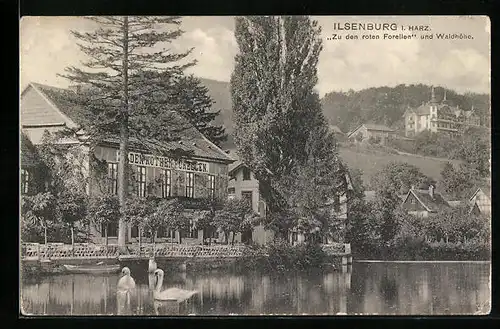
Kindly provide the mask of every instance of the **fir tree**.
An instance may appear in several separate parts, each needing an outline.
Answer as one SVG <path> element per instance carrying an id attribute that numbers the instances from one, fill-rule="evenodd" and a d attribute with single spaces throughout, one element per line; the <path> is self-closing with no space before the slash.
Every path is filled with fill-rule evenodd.
<path id="1" fill-rule="evenodd" d="M 318 23 L 307 17 L 295 16 L 291 17 L 236 17 L 235 37 L 240 51 L 235 60 L 235 67 L 231 79 L 231 90 L 235 120 L 235 143 L 241 160 L 251 168 L 260 184 L 260 193 L 266 201 L 270 217 L 284 217 L 275 215 L 287 209 L 287 202 L 280 194 L 277 184 L 292 171 L 295 165 L 304 163 L 307 157 L 305 147 L 310 132 L 316 129 L 322 115 L 318 94 L 314 90 L 317 80 L 317 64 L 319 54 L 322 48 Z M 287 233 L 281 230 L 282 235 Z"/>
<path id="2" fill-rule="evenodd" d="M 95 31 L 89 33 L 71 32 L 79 41 L 80 50 L 89 58 L 82 69 L 75 67 L 66 68 L 68 73 L 64 76 L 77 85 L 83 85 L 88 89 L 78 94 L 77 103 L 93 114 L 85 128 L 90 137 L 97 139 L 110 135 L 120 135 L 120 151 L 118 171 L 118 198 L 123 209 L 128 189 L 128 167 L 127 158 L 130 135 L 140 137 L 152 137 L 161 140 L 168 140 L 172 134 L 167 127 L 176 126 L 172 122 L 175 118 L 172 112 L 166 111 L 162 105 L 155 101 L 160 90 L 171 90 L 177 77 L 181 75 L 183 70 L 194 63 L 177 64 L 191 52 L 173 54 L 164 45 L 180 36 L 182 32 L 178 27 L 181 20 L 177 17 L 160 17 L 146 16 L 124 17 L 110 17 L 101 16 L 88 18 L 98 25 Z M 120 218 L 119 224 L 118 245 L 125 246 L 126 228 L 124 218 Z"/>
<path id="3" fill-rule="evenodd" d="M 203 85 L 200 80 L 192 75 L 181 77 L 176 85 L 176 101 L 179 106 L 178 111 L 185 117 L 205 136 L 216 145 L 227 140 L 224 127 L 220 126 L 214 125 L 213 120 L 219 115 L 220 111 L 212 111 L 215 103 L 209 94 L 208 88 Z"/>

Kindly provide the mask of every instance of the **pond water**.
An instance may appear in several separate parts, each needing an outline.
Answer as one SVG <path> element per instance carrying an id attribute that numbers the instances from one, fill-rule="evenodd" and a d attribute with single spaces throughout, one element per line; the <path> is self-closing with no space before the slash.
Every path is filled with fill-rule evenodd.
<path id="1" fill-rule="evenodd" d="M 255 272 L 235 273 L 224 272 L 176 273 L 166 271 L 163 288 L 176 287 L 200 291 L 190 300 L 179 304 L 175 302 L 154 302 L 152 295 L 152 277 L 147 274 L 146 268 L 132 268 L 132 274 L 137 284 L 136 292 L 127 297 L 116 294 L 116 285 L 120 275 L 57 275 L 36 279 L 25 279 L 21 284 L 21 306 L 24 314 L 43 315 L 215 315 L 238 314 L 242 315 L 283 314 L 298 315 L 302 314 L 393 315 L 422 315 L 487 314 L 490 310 L 490 263 L 355 263 L 342 271 L 326 271 L 296 274 L 268 274 Z"/>

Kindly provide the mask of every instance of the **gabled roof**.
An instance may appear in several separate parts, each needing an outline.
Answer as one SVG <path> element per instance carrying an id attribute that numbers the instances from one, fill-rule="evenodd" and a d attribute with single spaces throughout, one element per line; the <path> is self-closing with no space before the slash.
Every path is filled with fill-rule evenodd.
<path id="1" fill-rule="evenodd" d="M 58 88 L 37 83 L 30 83 L 26 89 L 31 87 L 38 91 L 42 96 L 52 107 L 55 111 L 62 115 L 66 122 L 66 125 L 71 128 L 79 127 L 79 118 L 77 114 L 81 109 L 71 104 L 64 100 L 61 96 L 67 93 L 71 93 L 72 91 L 66 89 Z"/>
<path id="2" fill-rule="evenodd" d="M 434 191 L 433 195 L 435 196 L 431 197 L 428 190 L 424 190 L 410 189 L 403 201 L 403 205 L 405 203 L 410 195 L 414 195 L 419 202 L 427 211 L 432 212 L 436 212 L 442 209 L 450 207 L 446 200 L 442 197 L 440 193 Z"/>
<path id="3" fill-rule="evenodd" d="M 469 198 L 469 201 L 472 201 L 473 198 L 475 198 L 478 192 L 481 191 L 487 196 L 491 199 L 491 188 L 490 184 L 489 184 L 485 182 L 485 183 L 478 184 L 477 187 Z"/>
<path id="4" fill-rule="evenodd" d="M 430 113 L 430 103 L 424 103 L 413 110 L 413 112 L 417 114 L 418 115 L 429 115 Z"/>
<path id="5" fill-rule="evenodd" d="M 330 125 L 329 127 L 330 131 L 331 131 L 337 134 L 344 135 L 344 131 L 343 133 L 338 126 L 334 125 Z"/>
<path id="6" fill-rule="evenodd" d="M 376 124 L 370 124 L 368 123 L 363 125 L 369 130 L 376 130 L 381 131 L 394 132 L 395 130 L 384 125 Z"/>
<path id="7" fill-rule="evenodd" d="M 164 142 L 152 139 L 141 143 L 138 139 L 130 138 L 130 147 L 143 147 L 145 143 L 170 149 L 180 149 L 187 152 L 192 152 L 196 157 L 200 157 L 225 161 L 226 162 L 232 162 L 235 160 L 210 141 L 202 134 L 181 115 L 178 112 L 170 111 L 172 115 L 172 121 L 174 125 L 188 128 L 181 128 L 181 142 Z M 67 94 L 74 92 L 67 89 L 58 88 L 37 83 L 31 83 L 25 90 L 31 86 L 43 96 L 54 109 L 70 120 L 69 123 L 76 127 L 83 125 L 90 115 L 86 110 L 67 101 Z M 119 136 L 107 138 L 103 141 L 112 144 L 119 143 Z"/>
<path id="8" fill-rule="evenodd" d="M 384 125 L 376 124 L 365 123 L 360 125 L 348 133 L 347 137 L 350 137 L 357 131 L 361 128 L 364 127 L 368 130 L 371 131 L 378 131 L 391 132 L 395 132 L 395 130 L 388 127 Z"/>

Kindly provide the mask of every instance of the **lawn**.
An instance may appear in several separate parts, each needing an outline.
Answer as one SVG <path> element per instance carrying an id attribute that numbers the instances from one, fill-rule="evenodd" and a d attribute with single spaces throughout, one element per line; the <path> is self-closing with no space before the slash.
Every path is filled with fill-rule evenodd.
<path id="1" fill-rule="evenodd" d="M 404 162 L 414 165 L 420 169 L 422 173 L 438 181 L 441 177 L 440 173 L 443 167 L 446 162 L 451 162 L 455 165 L 459 165 L 460 161 L 441 158 L 434 158 L 415 155 L 406 155 L 391 153 L 375 150 L 371 150 L 356 148 L 351 148 L 339 147 L 339 153 L 342 159 L 347 165 L 350 168 L 355 168 L 363 170 L 363 178 L 364 184 L 368 187 L 372 176 L 381 170 L 384 166 L 393 161 Z"/>

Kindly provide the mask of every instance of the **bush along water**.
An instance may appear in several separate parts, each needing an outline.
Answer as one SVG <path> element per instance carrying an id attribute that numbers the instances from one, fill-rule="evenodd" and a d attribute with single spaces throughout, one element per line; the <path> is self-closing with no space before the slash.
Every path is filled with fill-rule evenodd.
<path id="1" fill-rule="evenodd" d="M 245 269 L 254 269 L 278 272 L 295 271 L 302 271 L 321 268 L 324 264 L 329 262 L 329 257 L 322 249 L 320 245 L 312 243 L 302 243 L 293 246 L 282 240 L 276 240 L 264 246 L 250 246 L 246 256 L 240 260 L 240 268 Z"/>
<path id="2" fill-rule="evenodd" d="M 446 261 L 486 261 L 491 259 L 491 252 L 490 245 L 481 241 L 473 240 L 465 242 L 446 242 L 442 240 L 435 242 L 426 241 L 423 239 L 408 239 L 404 241 L 400 241 L 396 244 L 387 245 L 383 246 L 379 245 L 371 249 L 357 249 L 354 245 L 352 250 L 354 259 L 374 259 L 418 261 L 425 260 Z"/>

